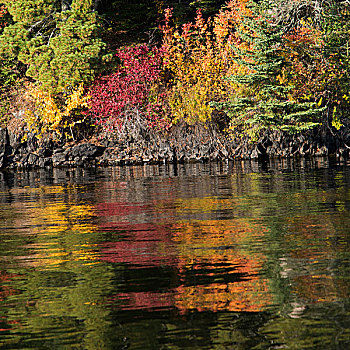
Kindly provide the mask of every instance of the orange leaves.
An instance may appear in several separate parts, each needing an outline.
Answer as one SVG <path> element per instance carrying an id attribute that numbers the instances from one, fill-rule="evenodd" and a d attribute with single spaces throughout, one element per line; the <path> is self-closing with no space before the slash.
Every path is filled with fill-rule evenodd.
<path id="1" fill-rule="evenodd" d="M 0 31 L 8 24 L 7 22 L 8 12 L 7 8 L 3 5 L 0 5 Z"/>
<path id="2" fill-rule="evenodd" d="M 172 8 L 167 8 L 164 13 L 164 23 L 160 28 L 161 31 L 163 36 L 162 41 L 162 45 L 164 49 L 165 54 L 164 59 L 165 65 L 167 62 L 167 55 L 169 55 L 172 49 L 174 40 L 173 34 L 174 36 L 174 28 L 170 25 L 173 13 L 173 12 Z"/>
<path id="3" fill-rule="evenodd" d="M 292 50 L 292 55 L 298 55 L 298 51 L 302 46 L 307 48 L 311 46 L 320 48 L 324 45 L 324 41 L 322 39 L 322 32 L 318 29 L 312 26 L 313 25 L 305 21 L 301 21 L 302 26 L 295 28 L 292 32 L 285 35 L 286 45 L 288 47 Z"/>
<path id="4" fill-rule="evenodd" d="M 249 12 L 246 7 L 247 0 L 233 0 L 228 3 L 226 8 L 222 10 L 212 19 L 204 19 L 199 9 L 194 22 L 185 24 L 180 28 L 170 26 L 172 14 L 171 8 L 166 10 L 164 23 L 161 29 L 163 35 L 164 67 L 171 76 L 171 86 L 168 96 L 169 111 L 172 116 L 172 120 L 175 124 L 179 120 L 184 120 L 188 123 L 205 122 L 210 119 L 214 109 L 209 103 L 226 100 L 234 94 L 234 84 L 223 78 L 234 73 L 238 67 L 233 60 L 233 49 L 234 35 L 237 25 L 237 21 L 241 19 L 244 13 Z"/>
<path id="5" fill-rule="evenodd" d="M 293 88 L 291 92 L 293 99 L 298 99 L 315 101 L 319 101 L 326 85 L 331 77 L 326 73 L 328 69 L 324 56 L 322 52 L 325 44 L 322 37 L 322 32 L 306 21 L 301 21 L 301 27 L 294 28 L 292 32 L 288 33 L 284 36 L 285 48 L 284 57 L 289 64 L 290 68 L 286 75 L 289 75 L 289 83 Z"/>
<path id="6" fill-rule="evenodd" d="M 207 32 L 209 20 L 207 21 L 205 21 L 202 15 L 202 13 L 200 9 L 197 10 L 197 15 L 195 19 L 195 23 L 194 27 L 198 32 L 199 35 L 202 35 Z"/>
<path id="7" fill-rule="evenodd" d="M 241 25 L 244 16 L 251 15 L 251 11 L 247 7 L 248 0 L 230 0 L 227 4 L 226 9 L 221 10 L 217 16 L 215 16 L 214 20 L 215 26 L 214 24 L 213 32 L 215 33 L 217 42 L 222 43 L 226 39 L 230 42 L 232 39 L 233 29 L 237 26 Z"/>

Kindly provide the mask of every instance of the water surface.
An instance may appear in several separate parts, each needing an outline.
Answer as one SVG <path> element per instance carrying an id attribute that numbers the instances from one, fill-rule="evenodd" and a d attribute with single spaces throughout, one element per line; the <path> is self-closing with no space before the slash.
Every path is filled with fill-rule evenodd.
<path id="1" fill-rule="evenodd" d="M 350 349 L 350 307 L 349 303 L 350 271 L 350 168 L 347 164 L 331 163 L 325 160 L 288 161 L 265 164 L 245 162 L 180 166 L 152 166 L 98 169 L 48 170 L 0 174 L 0 347 L 4 349 L 333 349 Z"/>

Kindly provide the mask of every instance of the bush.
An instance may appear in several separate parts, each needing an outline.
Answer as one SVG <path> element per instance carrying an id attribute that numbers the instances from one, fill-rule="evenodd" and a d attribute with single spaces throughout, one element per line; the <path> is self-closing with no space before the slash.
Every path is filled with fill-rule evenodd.
<path id="1" fill-rule="evenodd" d="M 90 97 L 88 114 L 94 119 L 96 124 L 102 126 L 106 132 L 120 130 L 125 122 L 129 119 L 131 114 L 137 114 L 139 118 L 146 120 L 149 127 L 155 127 L 164 128 L 167 124 L 164 118 L 164 94 L 160 88 L 162 68 L 162 51 L 155 47 L 151 48 L 144 44 L 139 46 L 122 48 L 117 50 L 116 55 L 120 62 L 116 72 L 105 76 L 100 76 L 91 87 L 88 92 Z"/>
<path id="2" fill-rule="evenodd" d="M 237 1 L 230 1 L 225 9 L 221 10 L 213 19 L 204 20 L 200 10 L 197 11 L 197 16 L 194 22 L 185 24 L 179 29 L 170 25 L 172 18 L 172 9 L 167 9 L 165 13 L 165 20 L 161 28 L 163 36 L 164 65 L 171 78 L 171 86 L 168 96 L 169 108 L 173 123 L 182 120 L 190 124 L 198 122 L 205 122 L 211 119 L 214 109 L 210 104 L 213 101 L 220 101 L 227 100 L 235 91 L 235 85 L 224 78 L 236 71 L 237 67 L 233 60 L 233 34 L 237 20 Z"/>
<path id="3" fill-rule="evenodd" d="M 86 116 L 82 111 L 88 107 L 88 102 L 89 96 L 84 95 L 84 89 L 82 84 L 73 88 L 67 89 L 64 94 L 58 95 L 54 95 L 51 93 L 34 86 L 29 91 L 34 103 L 34 108 L 26 110 L 26 121 L 28 130 L 36 135 L 39 140 L 45 133 L 51 133 L 53 132 L 59 137 L 63 136 L 68 139 L 75 139 L 75 135 L 79 132 L 81 133 L 83 128 L 82 126 L 86 127 L 88 123 L 85 122 Z"/>

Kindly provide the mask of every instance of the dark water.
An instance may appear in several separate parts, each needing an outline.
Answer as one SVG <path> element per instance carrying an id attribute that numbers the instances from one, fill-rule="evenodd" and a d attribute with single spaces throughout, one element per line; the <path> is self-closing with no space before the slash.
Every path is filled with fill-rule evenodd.
<path id="1" fill-rule="evenodd" d="M 208 165 L 114 168 L 99 170 L 58 170 L 0 174 L 0 348 L 7 349 L 350 349 L 350 167 L 345 164 L 330 164 L 324 160 L 295 163 L 291 162 L 260 165 L 255 163 L 238 163 L 223 165 Z"/>

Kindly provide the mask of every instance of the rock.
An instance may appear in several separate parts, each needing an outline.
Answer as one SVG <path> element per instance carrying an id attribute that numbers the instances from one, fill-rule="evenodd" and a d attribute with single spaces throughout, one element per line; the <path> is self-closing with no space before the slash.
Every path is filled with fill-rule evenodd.
<path id="1" fill-rule="evenodd" d="M 29 166 L 36 166 L 38 165 L 38 161 L 39 159 L 38 155 L 30 153 L 28 157 L 27 162 Z"/>
<path id="2" fill-rule="evenodd" d="M 38 166 L 41 168 L 48 167 L 46 166 L 51 166 L 52 164 L 52 159 L 50 158 L 39 158 L 38 162 Z"/>
<path id="3" fill-rule="evenodd" d="M 58 153 L 63 153 L 64 151 L 65 150 L 61 148 L 57 148 L 53 150 L 53 153 L 54 155 Z"/>
<path id="4" fill-rule="evenodd" d="M 63 152 L 59 153 L 54 153 L 53 157 L 52 155 L 52 159 L 53 165 L 54 167 L 59 166 L 65 165 L 66 159 L 66 154 Z"/>
<path id="5" fill-rule="evenodd" d="M 153 131 L 144 134 L 132 135 L 126 133 L 121 136 L 116 134 L 113 139 L 107 138 L 100 142 L 105 146 L 98 146 L 90 142 L 68 145 L 64 139 L 54 141 L 50 135 L 45 135 L 40 141 L 36 140 L 35 135 L 28 135 L 27 141 L 22 142 L 22 131 L 17 131 L 6 136 L 6 130 L 0 129 L 0 167 L 34 167 L 59 166 L 80 167 L 100 165 L 118 165 L 147 163 L 186 162 L 222 161 L 232 159 L 260 159 L 266 157 L 274 158 L 304 155 L 309 156 L 325 156 L 334 154 L 340 157 L 350 156 L 349 151 L 344 145 L 350 144 L 350 131 L 336 137 L 328 132 L 309 133 L 292 135 L 282 132 L 273 131 L 264 133 L 258 141 L 254 143 L 243 137 L 232 138 L 211 128 L 208 129 L 199 125 L 190 126 L 186 125 L 175 126 L 166 134 L 162 136 Z"/>
<path id="6" fill-rule="evenodd" d="M 36 136 L 32 133 L 28 133 L 27 138 L 27 147 L 30 152 L 35 152 L 38 148 L 38 144 Z"/>
<path id="7" fill-rule="evenodd" d="M 17 153 L 17 150 L 21 147 L 22 143 L 23 134 L 19 132 L 18 133 L 14 132 L 10 132 L 9 135 L 9 140 L 11 148 L 13 153 Z"/>
<path id="8" fill-rule="evenodd" d="M 105 149 L 105 147 L 99 146 L 89 143 L 83 143 L 85 144 L 80 144 L 75 146 L 71 149 L 71 153 L 73 157 L 81 157 L 92 158 L 97 156 L 101 156 Z"/>

